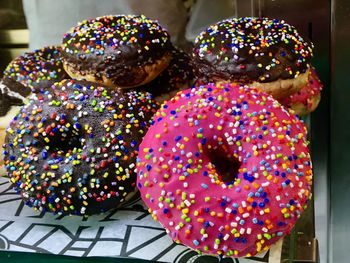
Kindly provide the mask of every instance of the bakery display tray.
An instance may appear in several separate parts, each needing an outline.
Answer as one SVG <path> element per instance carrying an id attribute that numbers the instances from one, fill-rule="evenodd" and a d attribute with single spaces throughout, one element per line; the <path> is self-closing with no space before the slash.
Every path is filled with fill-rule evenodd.
<path id="1" fill-rule="evenodd" d="M 132 201 L 124 208 L 107 212 L 103 214 L 88 217 L 55 215 L 50 213 L 40 213 L 24 205 L 19 195 L 14 192 L 8 178 L 0 176 L 0 262 L 57 262 L 61 263 L 70 262 L 174 262 L 182 263 L 219 262 L 219 258 L 205 255 L 199 255 L 194 251 L 184 246 L 174 243 L 159 223 L 154 221 L 149 214 L 143 202 L 138 198 Z M 275 245 L 268 251 L 254 257 L 237 259 L 225 258 L 220 262 L 238 262 L 243 263 L 266 262 L 294 262 L 284 260 L 293 260 L 302 257 L 312 259 L 316 243 L 312 238 L 313 230 L 311 225 L 313 221 L 312 206 L 310 206 L 296 226 L 291 235 L 286 237 Z"/>

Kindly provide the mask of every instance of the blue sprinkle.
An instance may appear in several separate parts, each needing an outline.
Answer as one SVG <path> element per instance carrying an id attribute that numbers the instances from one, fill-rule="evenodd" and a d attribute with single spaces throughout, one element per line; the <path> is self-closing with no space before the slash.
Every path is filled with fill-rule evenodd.
<path id="1" fill-rule="evenodd" d="M 278 226 L 280 226 L 280 227 L 285 225 L 285 223 L 280 221 L 279 223 L 278 221 Z"/>
<path id="2" fill-rule="evenodd" d="M 250 182 L 251 183 L 256 179 L 252 176 L 248 175 L 249 174 L 245 172 L 243 175 L 244 179 Z"/>
<path id="3" fill-rule="evenodd" d="M 147 164 L 146 167 L 147 171 L 150 171 L 152 167 L 151 165 Z"/>

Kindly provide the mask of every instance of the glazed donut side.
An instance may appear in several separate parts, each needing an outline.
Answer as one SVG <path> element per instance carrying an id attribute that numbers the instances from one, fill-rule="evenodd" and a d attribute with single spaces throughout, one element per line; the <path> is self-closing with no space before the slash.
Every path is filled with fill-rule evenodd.
<path id="1" fill-rule="evenodd" d="M 176 97 L 165 103 L 154 117 L 154 122 L 141 144 L 138 158 L 137 171 L 138 188 L 153 218 L 164 226 L 172 239 L 203 253 L 234 257 L 251 256 L 267 248 L 290 231 L 311 197 L 312 173 L 312 166 L 306 140 L 306 129 L 304 125 L 271 97 L 245 86 L 213 84 L 179 92 Z"/>
<path id="2" fill-rule="evenodd" d="M 309 72 L 307 84 L 303 88 L 297 92 L 289 96 L 284 97 L 279 99 L 279 102 L 283 105 L 294 110 L 296 114 L 301 115 L 306 115 L 314 111 L 317 107 L 321 99 L 321 92 L 323 88 L 323 85 L 320 80 L 315 69 L 311 68 Z"/>
<path id="3" fill-rule="evenodd" d="M 64 80 L 53 86 L 43 94 L 37 94 L 29 104 L 24 106 L 11 123 L 7 131 L 6 143 L 4 147 L 4 159 L 7 171 L 14 188 L 22 197 L 27 205 L 41 211 L 48 211 L 61 214 L 67 214 L 88 215 L 102 212 L 122 205 L 129 196 L 135 192 L 136 175 L 133 171 L 135 165 L 138 146 L 157 107 L 150 94 L 132 91 L 124 94 L 118 89 L 110 90 L 105 87 L 95 83 L 72 80 Z"/>
<path id="4" fill-rule="evenodd" d="M 270 82 L 264 83 L 253 81 L 255 82 L 233 82 L 221 79 L 212 79 L 208 82 L 224 83 L 233 84 L 245 84 L 258 89 L 261 91 L 273 96 L 274 98 L 278 100 L 282 99 L 287 98 L 300 91 L 308 84 L 308 77 L 310 74 L 309 68 L 305 73 L 299 74 L 299 76 L 293 79 L 280 79 Z M 197 83 L 206 83 L 201 80 L 198 80 Z"/>
<path id="5" fill-rule="evenodd" d="M 170 61 L 171 57 L 171 44 L 169 34 L 159 25 L 157 21 L 151 20 L 142 15 L 137 16 L 127 15 L 119 15 L 113 16 L 111 15 L 83 21 L 64 35 L 62 43 L 62 59 L 69 74 L 75 77 L 96 81 L 105 85 L 123 87 L 127 88 L 142 85 L 152 80 L 162 71 L 166 68 Z"/>
<path id="6" fill-rule="evenodd" d="M 78 65 L 73 63 L 65 62 L 63 66 L 65 70 L 71 78 L 79 80 L 84 80 L 92 82 L 101 83 L 104 85 L 111 87 L 115 87 L 117 82 L 119 87 L 127 89 L 140 86 L 147 84 L 153 80 L 162 72 L 166 69 L 171 59 L 171 54 L 166 54 L 162 58 L 155 61 L 152 65 L 138 66 L 125 67 L 120 70 L 116 69 L 114 73 L 113 70 L 110 70 L 111 74 L 106 73 L 102 71 L 89 69 L 87 70 L 80 70 Z M 117 73 L 124 70 L 124 73 L 120 74 Z M 113 75 L 115 76 L 114 80 L 110 77 Z"/>

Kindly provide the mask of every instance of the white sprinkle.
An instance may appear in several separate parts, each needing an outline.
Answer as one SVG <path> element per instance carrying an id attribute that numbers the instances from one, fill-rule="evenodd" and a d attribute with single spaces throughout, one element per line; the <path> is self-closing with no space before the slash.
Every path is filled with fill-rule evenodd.
<path id="1" fill-rule="evenodd" d="M 250 214 L 249 213 L 245 213 L 241 216 L 244 218 L 246 218 L 250 216 Z"/>

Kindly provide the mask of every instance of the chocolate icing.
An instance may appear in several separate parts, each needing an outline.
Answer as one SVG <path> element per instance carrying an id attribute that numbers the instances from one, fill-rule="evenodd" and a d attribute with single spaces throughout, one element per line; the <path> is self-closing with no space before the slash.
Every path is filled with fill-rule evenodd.
<path id="1" fill-rule="evenodd" d="M 183 51 L 179 49 L 174 47 L 172 51 L 172 59 L 169 65 L 159 76 L 149 83 L 145 85 L 137 88 L 151 93 L 155 97 L 161 96 L 170 92 L 177 91 L 191 87 L 194 81 L 194 71 L 192 61 L 190 56 Z"/>
<path id="2" fill-rule="evenodd" d="M 4 76 L 9 77 L 17 81 L 27 87 L 31 88 L 34 92 L 38 92 L 49 87 L 56 82 L 65 79 L 70 78 L 64 70 L 62 62 L 59 55 L 61 48 L 53 46 L 49 46 L 43 48 L 28 52 L 14 59 L 7 67 L 4 72 Z"/>
<path id="3" fill-rule="evenodd" d="M 155 21 L 149 19 L 144 16 L 128 16 L 120 15 L 118 16 L 105 16 L 83 21 L 64 35 L 61 54 L 64 61 L 75 68 L 76 71 L 81 72 L 93 70 L 96 78 L 100 79 L 102 74 L 106 74 L 107 78 L 111 79 L 117 86 L 132 86 L 142 82 L 147 76 L 143 68 L 145 65 L 149 65 L 162 58 L 170 52 L 171 44 L 169 34 Z"/>
<path id="4" fill-rule="evenodd" d="M 134 191 L 136 178 L 134 172 L 138 146 L 149 125 L 150 121 L 158 106 L 150 98 L 150 93 L 132 91 L 123 95 L 118 89 L 112 90 L 95 83 L 72 80 L 64 80 L 42 94 L 38 94 L 37 98 L 24 107 L 11 124 L 7 132 L 4 159 L 7 170 L 16 191 L 21 194 L 26 204 L 40 210 L 63 214 L 95 214 L 118 206 L 125 202 L 125 196 Z M 34 190 L 25 190 L 28 186 Z"/>
<path id="5" fill-rule="evenodd" d="M 194 62 L 197 76 L 204 81 L 227 80 L 246 83 L 255 81 L 262 82 L 270 82 L 279 79 L 290 79 L 295 77 L 304 72 L 308 69 L 312 53 L 313 44 L 303 39 L 294 27 L 281 20 L 264 18 L 259 18 L 245 17 L 243 18 L 233 18 L 222 21 L 209 27 L 199 35 L 196 39 L 193 51 Z"/>

